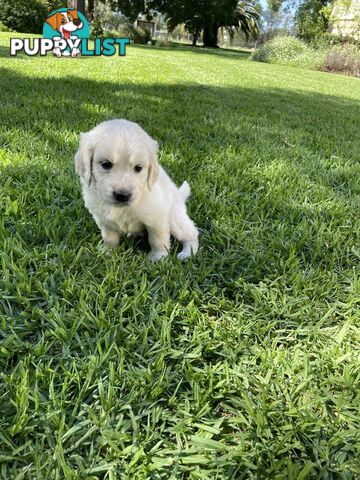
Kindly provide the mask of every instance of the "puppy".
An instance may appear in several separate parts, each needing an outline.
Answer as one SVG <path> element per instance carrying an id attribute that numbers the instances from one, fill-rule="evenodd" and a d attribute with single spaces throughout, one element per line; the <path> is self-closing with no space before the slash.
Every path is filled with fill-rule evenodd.
<path id="1" fill-rule="evenodd" d="M 182 243 L 182 250 L 178 255 L 178 259 L 185 259 L 198 251 L 198 230 L 187 214 L 185 202 L 190 194 L 190 188 L 186 180 L 179 189 L 159 164 L 157 158 L 157 143 L 136 123 L 121 119 L 105 121 L 86 133 L 80 134 L 80 145 L 75 157 L 75 170 L 80 177 L 85 204 L 100 229 L 105 246 L 117 247 L 122 236 L 126 234 L 137 234 L 147 229 L 151 250 L 150 258 L 155 262 L 169 254 L 171 235 Z"/>
<path id="2" fill-rule="evenodd" d="M 46 19 L 46 23 L 50 25 L 53 30 L 57 30 L 60 34 L 62 39 L 68 40 L 75 31 L 79 29 L 83 28 L 83 23 L 79 17 L 77 10 L 68 9 L 67 11 L 63 12 L 57 12 Z M 60 57 L 61 55 L 65 56 L 69 56 L 70 54 L 67 50 L 61 52 L 60 48 L 56 47 L 53 52 L 56 56 Z M 73 48 L 71 54 L 74 58 L 76 56 L 80 53 L 80 49 Z"/>

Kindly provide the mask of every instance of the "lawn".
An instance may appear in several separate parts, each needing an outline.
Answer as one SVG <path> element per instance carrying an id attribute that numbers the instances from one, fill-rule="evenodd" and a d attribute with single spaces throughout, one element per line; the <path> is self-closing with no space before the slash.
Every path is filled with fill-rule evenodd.
<path id="1" fill-rule="evenodd" d="M 295 68 L 251 62 L 245 53 L 183 48 L 130 47 L 126 57 L 74 59 L 7 57 L 9 34 L 0 34 L 0 166 L 1 202 L 0 225 L 1 265 L 0 292 L 1 336 L 0 359 L 0 477 L 7 480 L 118 479 L 354 479 L 360 477 L 360 281 L 359 277 L 360 241 L 359 201 L 360 197 L 360 84 L 358 79 Z M 117 251 L 104 255 L 99 230 L 84 206 L 73 164 L 79 132 L 88 130 L 102 120 L 119 117 L 139 122 L 160 144 L 160 161 L 179 185 L 187 178 L 193 189 L 188 210 L 200 229 L 200 254 L 185 263 L 176 259 L 177 244 L 167 259 L 156 264 L 150 263 L 147 242 L 127 238 Z"/>

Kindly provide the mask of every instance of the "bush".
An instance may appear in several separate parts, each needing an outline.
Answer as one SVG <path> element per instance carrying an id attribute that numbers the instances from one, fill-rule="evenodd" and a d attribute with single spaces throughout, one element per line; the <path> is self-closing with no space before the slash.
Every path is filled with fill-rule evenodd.
<path id="1" fill-rule="evenodd" d="M 343 73 L 355 76 L 360 77 L 360 47 L 356 44 L 339 44 L 329 47 L 326 42 L 331 40 L 331 38 L 325 38 L 321 48 L 315 49 L 298 39 L 290 36 L 279 36 L 272 39 L 253 53 L 252 58 L 254 60 L 264 62 L 298 66 L 311 68 L 315 68 L 326 71 Z M 334 41 L 338 43 L 339 39 L 335 37 Z"/>
<path id="2" fill-rule="evenodd" d="M 323 62 L 322 69 L 326 71 L 343 73 L 355 76 L 360 78 L 360 50 L 357 46 L 348 44 L 350 45 L 336 46 L 332 47 L 326 54 Z"/>
<path id="3" fill-rule="evenodd" d="M 172 42 L 169 39 L 165 38 L 157 38 L 155 39 L 154 40 L 154 44 L 159 47 L 170 47 L 172 46 Z"/>
<path id="4" fill-rule="evenodd" d="M 277 36 L 272 39 L 255 51 L 252 56 L 253 60 L 262 62 L 283 64 L 307 67 L 318 67 L 322 64 L 325 53 L 323 51 L 314 49 L 301 40 L 297 38 L 289 36 Z"/>
<path id="5" fill-rule="evenodd" d="M 43 23 L 48 13 L 46 7 L 40 2 L 36 0 L 0 0 L 0 22 L 7 27 L 18 32 L 33 33 L 42 33 Z"/>
<path id="6" fill-rule="evenodd" d="M 116 33 L 119 37 L 130 38 L 132 41 L 133 39 L 135 27 L 132 24 L 128 23 L 126 23 L 119 28 Z"/>
<path id="7" fill-rule="evenodd" d="M 13 30 L 4 25 L 1 21 L 0 23 L 0 32 L 13 32 Z"/>
<path id="8" fill-rule="evenodd" d="M 264 62 L 279 62 L 281 63 L 294 60 L 299 56 L 307 52 L 309 48 L 304 42 L 294 37 L 288 36 L 277 36 L 267 42 L 254 52 L 253 57 L 254 60 Z"/>
<path id="9" fill-rule="evenodd" d="M 147 44 L 151 39 L 151 35 L 149 30 L 141 28 L 142 27 L 137 27 L 135 28 L 134 43 L 143 44 Z"/>
<path id="10" fill-rule="evenodd" d="M 111 20 L 112 16 L 112 13 L 110 5 L 108 2 L 103 3 L 101 2 L 96 2 L 95 7 L 93 11 L 93 18 L 91 24 L 91 36 L 96 37 L 100 37 L 105 35 L 104 31 Z"/>
<path id="11" fill-rule="evenodd" d="M 135 27 L 130 23 L 126 23 L 120 27 L 118 31 L 116 32 L 118 36 L 130 38 L 130 40 L 137 44 L 147 44 L 151 39 L 151 34 L 147 29 L 143 29 L 139 27 Z"/>
<path id="12" fill-rule="evenodd" d="M 91 34 L 92 38 L 96 38 L 101 37 L 99 38 L 117 37 L 119 36 L 117 31 L 115 31 L 111 29 L 106 28 L 102 28 L 101 31 L 101 33 L 97 33 L 95 28 L 95 30 L 92 29 L 92 33 Z"/>
<path id="13" fill-rule="evenodd" d="M 337 45 L 346 45 L 351 44 L 355 45 L 360 46 L 360 41 L 354 38 L 345 36 L 335 35 L 329 32 L 327 32 L 311 40 L 311 44 L 316 48 L 321 49 L 329 49 L 329 47 Z"/>

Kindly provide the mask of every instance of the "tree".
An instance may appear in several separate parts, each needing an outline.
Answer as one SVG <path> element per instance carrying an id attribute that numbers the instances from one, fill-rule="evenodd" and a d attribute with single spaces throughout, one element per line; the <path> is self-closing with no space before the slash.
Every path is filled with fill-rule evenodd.
<path id="1" fill-rule="evenodd" d="M 276 13 L 283 5 L 285 9 L 295 11 L 294 17 L 296 30 L 298 35 L 306 40 L 312 40 L 320 36 L 328 30 L 332 0 L 268 0 L 269 9 Z"/>
<path id="2" fill-rule="evenodd" d="M 94 0 L 88 0 L 88 17 L 90 21 L 93 19 L 93 14 L 95 6 L 94 4 Z"/>
<path id="3" fill-rule="evenodd" d="M 85 0 L 77 0 L 77 10 L 84 14 L 85 14 Z"/>
<path id="4" fill-rule="evenodd" d="M 257 0 L 170 0 L 114 0 L 114 1 L 123 14 L 134 19 L 139 12 L 149 15 L 156 10 L 166 16 L 169 30 L 173 30 L 178 24 L 184 24 L 188 32 L 193 35 L 193 44 L 196 44 L 197 39 L 201 31 L 203 32 L 203 40 L 204 46 L 211 47 L 216 47 L 219 28 L 223 27 L 228 28 L 230 32 L 236 29 L 244 31 L 246 37 L 253 36 L 255 38 L 258 32 L 259 12 Z"/>
<path id="5" fill-rule="evenodd" d="M 40 0 L 40 1 L 45 7 L 48 13 L 50 13 L 60 8 L 63 8 L 67 6 L 67 4 L 66 0 Z"/>
<path id="6" fill-rule="evenodd" d="M 330 12 L 328 6 L 330 0 L 305 0 L 298 8 L 295 14 L 295 24 L 298 35 L 306 40 L 313 40 L 325 33 L 328 29 L 329 25 L 329 16 Z"/>
<path id="7" fill-rule="evenodd" d="M 264 9 L 261 14 L 261 22 L 260 26 L 261 36 L 261 42 L 267 41 L 274 36 L 280 34 L 285 34 L 289 33 L 293 31 L 293 13 L 287 12 L 285 8 L 274 6 L 274 2 L 268 0 L 268 8 Z"/>
<path id="8" fill-rule="evenodd" d="M 165 2 L 156 2 L 152 2 L 152 6 L 157 6 L 160 11 L 165 14 L 168 31 L 172 32 L 179 24 L 184 24 L 185 28 L 193 37 L 193 45 L 196 45 L 197 40 L 201 32 L 203 24 L 198 6 L 193 0 L 174 0 L 165 5 Z"/>
<path id="9" fill-rule="evenodd" d="M 153 0 L 151 3 L 168 17 L 170 29 L 181 23 L 184 23 L 188 31 L 194 35 L 194 44 L 196 41 L 197 37 L 201 30 L 203 31 L 203 40 L 204 46 L 211 47 L 217 47 L 218 31 L 221 27 L 227 28 L 230 32 L 235 29 L 243 31 L 248 39 L 249 35 L 255 37 L 258 33 L 259 11 L 249 2 L 234 0 Z"/>
<path id="10" fill-rule="evenodd" d="M 142 14 L 148 15 L 150 11 L 147 5 L 148 2 L 144 0 L 111 0 L 110 3 L 112 8 L 120 10 L 122 14 L 129 18 L 131 21 L 135 21 L 139 13 L 144 13 Z"/>

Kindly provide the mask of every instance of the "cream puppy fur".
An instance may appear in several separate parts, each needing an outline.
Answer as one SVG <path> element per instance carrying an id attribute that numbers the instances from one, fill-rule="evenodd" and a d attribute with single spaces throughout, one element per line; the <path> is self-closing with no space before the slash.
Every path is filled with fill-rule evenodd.
<path id="1" fill-rule="evenodd" d="M 168 255 L 170 247 L 170 236 L 172 235 L 182 243 L 182 251 L 178 254 L 178 258 L 185 259 L 198 251 L 198 230 L 187 214 L 185 202 L 190 194 L 190 187 L 186 181 L 178 189 L 157 161 L 157 143 L 136 123 L 121 119 L 105 121 L 86 133 L 80 134 L 80 145 L 75 157 L 75 170 L 80 177 L 85 205 L 92 215 L 101 231 L 105 246 L 117 247 L 122 236 L 126 234 L 137 234 L 146 229 L 151 249 L 151 259 L 155 261 Z"/>

